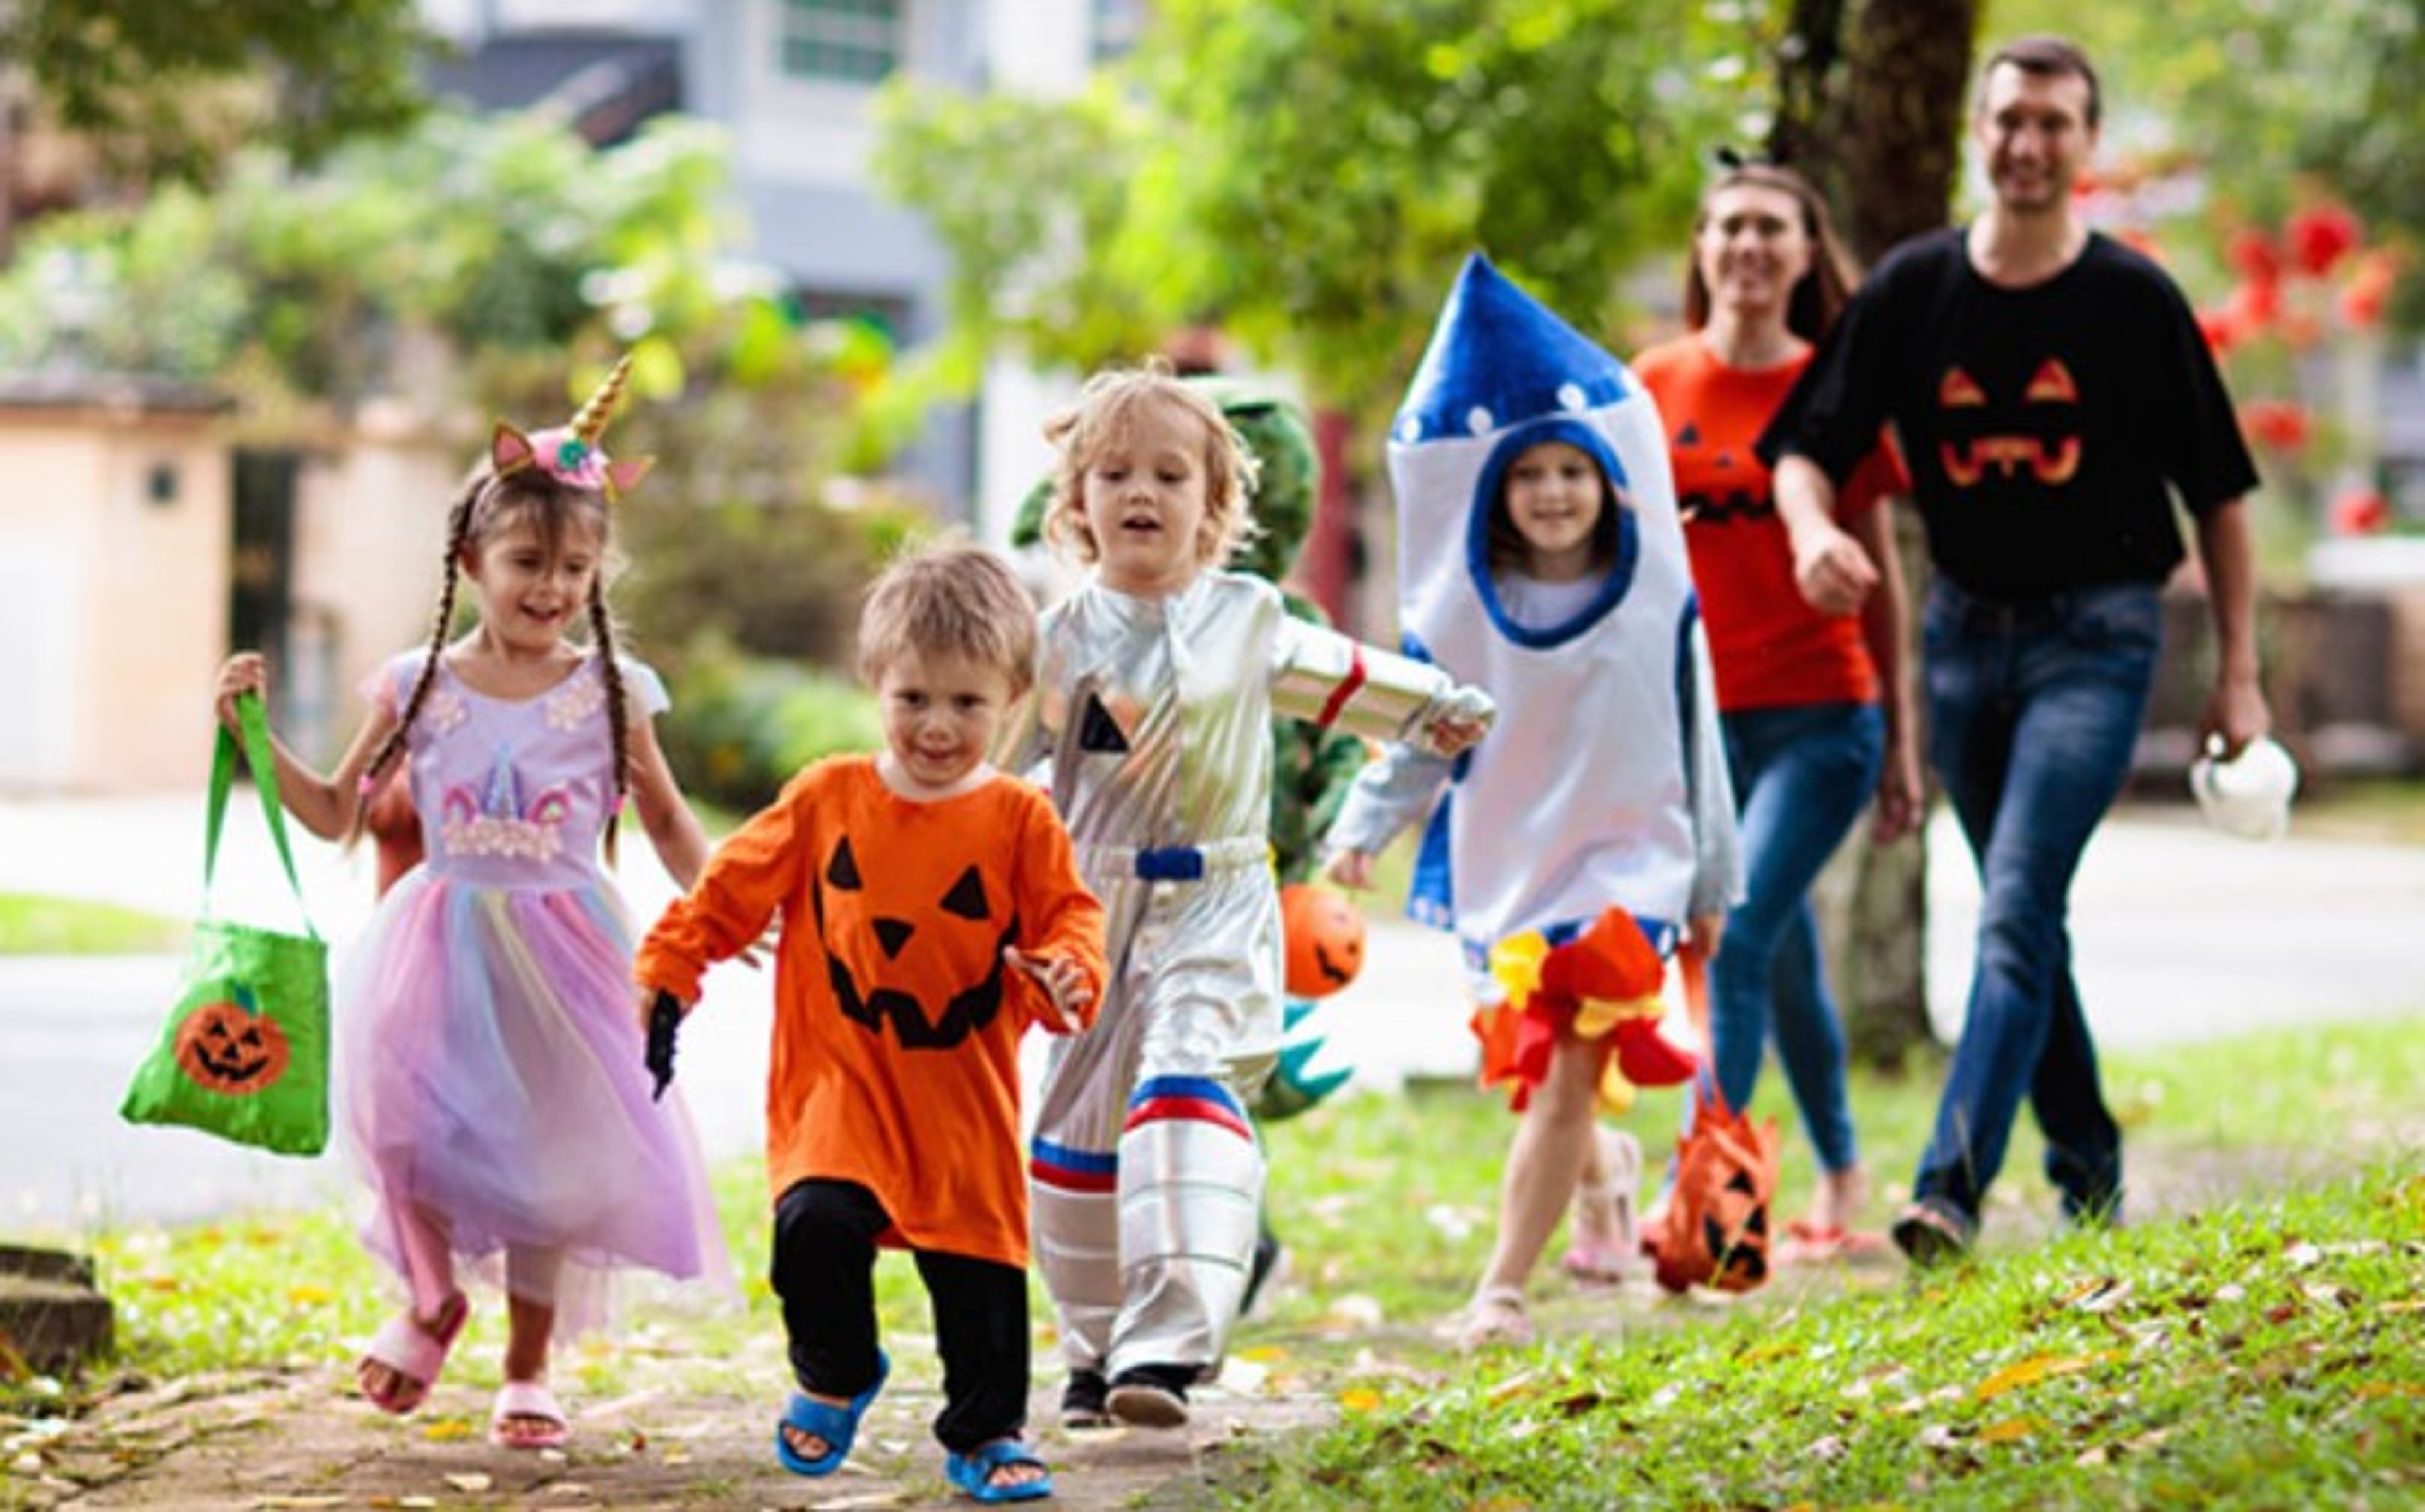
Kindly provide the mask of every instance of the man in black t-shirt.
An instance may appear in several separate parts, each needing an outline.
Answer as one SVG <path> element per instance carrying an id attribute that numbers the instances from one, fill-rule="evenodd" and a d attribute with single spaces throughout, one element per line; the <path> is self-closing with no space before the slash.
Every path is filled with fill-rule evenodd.
<path id="1" fill-rule="evenodd" d="M 2071 192 L 2098 137 L 2099 100 L 2092 64 L 2066 40 L 2017 40 L 1990 57 L 1971 123 L 1995 201 L 1970 227 L 1922 236 L 1897 248 L 1872 272 L 1764 438 L 1803 594 L 1821 610 L 1850 612 L 1876 586 L 1871 559 L 1834 523 L 1834 493 L 1888 421 L 1902 440 L 1935 570 L 1923 617 L 1930 754 L 1979 866 L 1983 895 L 1967 1013 L 1932 1138 L 1893 1236 L 1917 1264 L 1966 1253 L 2024 1095 L 2047 1136 L 2046 1168 L 2074 1219 L 2110 1219 L 2122 1199 L 2120 1136 L 2099 1089 L 2095 1052 L 2070 969 L 2066 897 L 2083 848 L 2126 779 L 2160 649 L 2159 588 L 2184 556 L 2173 497 L 2192 515 L 2220 653 L 2200 731 L 2233 754 L 2270 727 L 2254 644 L 2254 565 L 2243 496 L 2257 481 L 2224 388 L 2183 295 L 2154 263 L 2085 227 Z"/>

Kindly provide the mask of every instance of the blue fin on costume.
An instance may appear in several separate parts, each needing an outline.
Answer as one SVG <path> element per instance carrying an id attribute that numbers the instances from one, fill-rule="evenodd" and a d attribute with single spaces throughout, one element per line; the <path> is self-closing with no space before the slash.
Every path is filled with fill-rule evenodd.
<path id="1" fill-rule="evenodd" d="M 1335 1093 L 1350 1080 L 1354 1073 L 1351 1066 L 1318 1072 L 1310 1070 L 1310 1063 L 1327 1042 L 1319 1037 L 1283 1045 L 1277 1062 L 1259 1095 L 1255 1111 L 1258 1119 L 1265 1122 L 1280 1122 L 1305 1112 Z"/>
<path id="2" fill-rule="evenodd" d="M 1469 256 L 1445 303 L 1429 344 L 1393 426 L 1393 438 L 1402 445 L 1448 437 L 1483 436 L 1532 418 L 1614 406 L 1635 390 L 1634 381 L 1625 366 L 1500 274 L 1481 252 Z"/>

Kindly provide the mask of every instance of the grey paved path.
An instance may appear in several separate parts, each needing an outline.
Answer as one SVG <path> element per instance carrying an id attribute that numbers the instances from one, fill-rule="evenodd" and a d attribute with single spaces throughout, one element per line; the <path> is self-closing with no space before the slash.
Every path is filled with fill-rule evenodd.
<path id="1" fill-rule="evenodd" d="M 2260 846 L 2220 837 L 2177 811 L 2117 818 L 2092 845 L 2073 898 L 2077 970 L 2102 1043 L 2141 1047 L 2305 1020 L 2425 1012 L 2425 849 L 2292 839 Z M 186 1131 L 125 1126 L 114 1112 L 126 1075 L 153 1035 L 176 971 L 173 957 L 75 960 L 0 957 L 0 1015 L 18 1052 L 0 1066 L 0 1235 L 71 1236 L 120 1219 L 192 1218 L 239 1205 L 303 1201 L 343 1188 L 336 1163 L 252 1154 Z M 200 799 L 180 796 L 126 801 L 0 802 L 0 890 L 109 899 L 183 918 L 199 894 Z M 1320 1011 L 1326 1063 L 1353 1066 L 1358 1084 L 1389 1089 L 1410 1074 L 1463 1074 L 1471 1065 L 1453 950 L 1445 937 L 1401 924 L 1376 929 L 1363 978 Z M 711 1154 L 744 1154 L 759 1143 L 768 985 L 758 974 L 728 967 L 711 979 L 708 1005 L 683 1039 L 683 1082 Z M 1959 1025 L 1977 899 L 1958 836 L 1941 820 L 1932 832 L 1932 1011 L 1943 1034 Z M 221 912 L 238 918 L 281 925 L 295 916 L 265 836 L 238 815 L 222 862 Z M 315 922 L 340 950 L 369 911 L 368 860 L 305 838 L 300 860 Z M 644 844 L 626 849 L 624 883 L 638 916 L 649 918 L 673 891 Z"/>

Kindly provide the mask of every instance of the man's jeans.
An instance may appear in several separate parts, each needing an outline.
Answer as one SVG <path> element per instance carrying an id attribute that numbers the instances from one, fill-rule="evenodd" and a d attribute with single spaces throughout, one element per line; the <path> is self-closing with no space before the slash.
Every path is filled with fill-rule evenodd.
<path id="1" fill-rule="evenodd" d="M 2047 1140 L 2046 1170 L 2071 1218 L 2109 1216 L 2121 1202 L 2120 1134 L 2102 1099 L 2093 1044 L 2070 969 L 2066 895 L 2086 844 L 2127 778 L 2160 645 L 2158 591 L 2142 585 L 2095 587 L 2009 606 L 1972 597 L 1940 578 L 1931 588 L 1923 619 L 1931 756 L 1978 866 L 1983 893 L 1974 973 L 1965 1020 L 1931 1141 L 1919 1164 L 1915 1195 L 1940 1197 L 1974 1220 L 2003 1159 L 2013 1122 L 2025 1093 Z"/>
<path id="2" fill-rule="evenodd" d="M 1720 949 L 1711 963 L 1711 1053 L 1719 1086 L 1730 1106 L 1742 1109 L 1751 1098 L 1770 1032 L 1823 1170 L 1833 1172 L 1851 1167 L 1858 1154 L 1845 1091 L 1845 1040 L 1836 1006 L 1825 982 L 1808 890 L 1875 790 L 1884 750 L 1884 719 L 1877 704 L 1836 703 L 1732 711 L 1721 719 L 1730 776 L 1742 808 L 1742 841 L 1747 870 L 1744 899 L 1727 915 Z"/>

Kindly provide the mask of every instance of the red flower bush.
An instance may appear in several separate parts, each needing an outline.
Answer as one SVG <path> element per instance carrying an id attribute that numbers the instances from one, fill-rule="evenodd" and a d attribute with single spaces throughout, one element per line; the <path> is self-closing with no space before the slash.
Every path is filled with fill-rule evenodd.
<path id="1" fill-rule="evenodd" d="M 2293 263 L 2303 275 L 2320 279 L 2328 276 L 2343 258 L 2357 248 L 2363 237 L 2362 226 L 2355 215 L 2337 200 L 2326 200 L 2294 213 L 2285 224 L 2284 236 Z"/>
<path id="2" fill-rule="evenodd" d="M 2262 445 L 2280 452 L 2294 453 L 2305 448 L 2312 437 L 2312 422 L 2306 407 L 2292 399 L 2261 398 L 2249 401 L 2242 406 L 2241 419 L 2247 432 Z"/>
<path id="3" fill-rule="evenodd" d="M 2354 486 L 2343 490 L 2333 501 L 2328 517 L 2334 533 L 2343 535 L 2367 535 L 2380 533 L 2390 523 L 2391 514 L 2387 501 L 2380 491 L 2369 486 Z"/>

